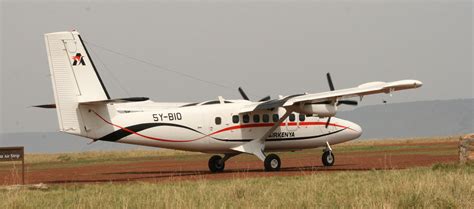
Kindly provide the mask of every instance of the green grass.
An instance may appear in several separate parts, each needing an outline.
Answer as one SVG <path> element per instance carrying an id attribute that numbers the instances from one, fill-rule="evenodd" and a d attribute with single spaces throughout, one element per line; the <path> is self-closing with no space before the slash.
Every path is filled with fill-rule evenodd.
<path id="1" fill-rule="evenodd" d="M 474 208 L 474 165 L 459 166 L 455 165 L 437 164 L 430 168 L 416 168 L 404 170 L 373 171 L 359 172 L 336 172 L 314 173 L 310 175 L 290 177 L 249 178 L 225 180 L 203 180 L 160 183 L 134 182 L 119 184 L 108 183 L 102 184 L 89 184 L 55 185 L 46 191 L 30 190 L 24 189 L 20 190 L 0 191 L 3 195 L 0 208 L 342 208 Z"/>

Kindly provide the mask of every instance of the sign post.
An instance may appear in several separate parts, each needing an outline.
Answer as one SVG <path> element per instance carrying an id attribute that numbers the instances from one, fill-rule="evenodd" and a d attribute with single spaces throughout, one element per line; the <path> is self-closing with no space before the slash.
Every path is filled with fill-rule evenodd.
<path id="1" fill-rule="evenodd" d="M 24 160 L 24 147 L 0 147 L 0 162 L 5 161 L 22 161 L 22 183 L 24 186 L 25 182 L 25 172 L 24 167 L 25 169 Z"/>

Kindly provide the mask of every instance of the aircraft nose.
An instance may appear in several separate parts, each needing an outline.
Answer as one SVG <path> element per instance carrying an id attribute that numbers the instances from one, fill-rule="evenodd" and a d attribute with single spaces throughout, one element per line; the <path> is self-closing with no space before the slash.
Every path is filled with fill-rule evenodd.
<path id="1" fill-rule="evenodd" d="M 362 131 L 363 132 L 361 127 L 357 124 L 352 122 L 349 122 L 348 127 L 349 130 L 347 131 L 351 132 L 348 134 L 351 134 L 351 138 L 355 138 L 354 139 L 358 138 L 362 135 Z"/>

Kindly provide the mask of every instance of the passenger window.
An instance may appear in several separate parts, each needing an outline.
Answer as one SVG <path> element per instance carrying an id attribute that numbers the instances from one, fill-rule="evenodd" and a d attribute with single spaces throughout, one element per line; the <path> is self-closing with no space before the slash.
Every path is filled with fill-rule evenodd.
<path id="1" fill-rule="evenodd" d="M 215 119 L 215 123 L 216 125 L 220 125 L 222 121 L 223 120 L 219 117 L 216 117 Z"/>
<path id="2" fill-rule="evenodd" d="M 253 115 L 253 120 L 255 123 L 259 123 L 260 121 L 260 115 Z"/>
<path id="3" fill-rule="evenodd" d="M 249 123 L 250 119 L 249 115 L 243 115 L 243 119 L 242 119 L 244 123 Z"/>
<path id="4" fill-rule="evenodd" d="M 232 118 L 233 123 L 239 123 L 239 116 L 238 115 L 234 115 Z"/>
<path id="5" fill-rule="evenodd" d="M 306 118 L 304 114 L 300 114 L 299 117 L 299 121 L 305 121 L 305 117 Z"/>
<path id="6" fill-rule="evenodd" d="M 289 119 L 292 123 L 293 122 L 297 119 L 296 118 L 295 114 L 291 114 L 289 117 Z"/>
<path id="7" fill-rule="evenodd" d="M 270 119 L 268 114 L 263 114 L 262 119 L 262 120 L 264 123 L 268 123 Z"/>
<path id="8" fill-rule="evenodd" d="M 278 122 L 279 120 L 279 115 L 277 114 L 273 114 L 272 117 L 273 122 Z"/>

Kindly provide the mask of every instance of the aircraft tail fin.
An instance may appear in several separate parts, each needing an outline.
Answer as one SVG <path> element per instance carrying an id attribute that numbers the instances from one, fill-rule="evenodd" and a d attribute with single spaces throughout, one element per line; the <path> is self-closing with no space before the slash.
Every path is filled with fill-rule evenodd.
<path id="1" fill-rule="evenodd" d="M 70 32 L 61 32 L 44 34 L 48 58 L 54 93 L 56 108 L 58 116 L 60 131 L 83 136 L 86 135 L 82 127 L 85 127 L 82 118 L 79 106 L 79 103 L 85 103 L 99 101 L 109 100 L 110 97 L 104 85 L 86 48 L 80 35 L 77 31 Z"/>

